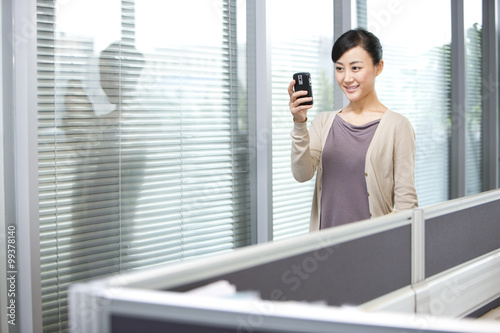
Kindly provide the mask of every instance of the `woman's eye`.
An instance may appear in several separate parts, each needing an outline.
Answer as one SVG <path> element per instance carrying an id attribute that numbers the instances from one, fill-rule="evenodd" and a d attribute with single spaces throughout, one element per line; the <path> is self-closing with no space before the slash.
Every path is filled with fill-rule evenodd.
<path id="1" fill-rule="evenodd" d="M 336 67 L 336 71 L 342 71 L 343 69 L 344 68 L 338 67 Z"/>
<path id="2" fill-rule="evenodd" d="M 355 71 L 359 71 L 360 69 L 360 67 L 352 67 L 352 70 Z"/>

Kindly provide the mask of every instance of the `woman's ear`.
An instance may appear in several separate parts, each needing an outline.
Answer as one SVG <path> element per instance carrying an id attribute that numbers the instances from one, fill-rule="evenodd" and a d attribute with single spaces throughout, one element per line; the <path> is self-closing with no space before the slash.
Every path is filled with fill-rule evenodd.
<path id="1" fill-rule="evenodd" d="M 384 65 L 384 61 L 381 59 L 377 65 L 375 66 L 376 68 L 376 76 L 377 76 L 381 73 L 382 73 Z"/>

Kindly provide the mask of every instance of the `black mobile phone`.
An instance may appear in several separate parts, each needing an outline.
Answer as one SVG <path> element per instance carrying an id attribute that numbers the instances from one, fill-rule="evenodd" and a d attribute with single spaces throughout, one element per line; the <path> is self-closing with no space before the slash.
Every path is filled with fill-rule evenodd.
<path id="1" fill-rule="evenodd" d="M 306 95 L 302 97 L 313 97 L 312 90 L 312 84 L 311 77 L 310 73 L 306 72 L 304 72 L 294 73 L 293 78 L 295 81 L 294 90 L 296 91 L 305 90 L 309 93 Z M 302 105 L 311 105 L 313 104 L 313 100 L 299 104 Z"/>

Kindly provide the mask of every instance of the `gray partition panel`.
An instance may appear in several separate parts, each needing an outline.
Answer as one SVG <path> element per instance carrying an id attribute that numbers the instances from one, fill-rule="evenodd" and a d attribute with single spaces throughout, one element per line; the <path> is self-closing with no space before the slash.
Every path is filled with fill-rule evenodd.
<path id="1" fill-rule="evenodd" d="M 500 248 L 500 204 L 497 202 L 490 202 L 481 205 L 429 219 L 426 220 L 425 227 L 425 276 L 429 277 L 470 260 Z"/>
<path id="2" fill-rule="evenodd" d="M 211 326 L 207 324 L 198 324 L 182 322 L 176 322 L 169 320 L 155 320 L 148 318 L 132 317 L 128 316 L 112 315 L 111 320 L 111 333 L 241 333 L 245 332 L 262 333 L 270 333 L 289 332 L 285 330 L 256 330 L 252 328 L 251 331 L 237 327 L 228 327 L 223 325 L 217 326 Z"/>
<path id="3" fill-rule="evenodd" d="M 309 252 L 216 277 L 194 284 L 169 290 L 178 291 L 184 291 L 200 285 L 218 280 L 227 280 L 236 286 L 239 291 L 255 290 L 260 292 L 260 296 L 265 300 L 278 301 L 292 300 L 297 301 L 325 301 L 330 305 L 336 306 L 345 305 L 358 305 L 411 284 L 411 226 L 408 225 L 350 241 L 331 247 L 322 248 L 316 251 Z"/>

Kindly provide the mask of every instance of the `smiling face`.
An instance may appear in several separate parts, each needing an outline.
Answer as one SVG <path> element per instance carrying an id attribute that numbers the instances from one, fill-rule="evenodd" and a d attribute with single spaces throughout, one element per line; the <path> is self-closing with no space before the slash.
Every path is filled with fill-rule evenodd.
<path id="1" fill-rule="evenodd" d="M 376 97 L 375 90 L 375 79 L 382 71 L 383 67 L 383 63 L 382 59 L 378 64 L 374 64 L 372 59 L 369 54 L 362 47 L 358 46 L 347 50 L 335 63 L 335 75 L 337 82 L 350 102 L 360 102 L 367 98 Z"/>

